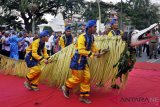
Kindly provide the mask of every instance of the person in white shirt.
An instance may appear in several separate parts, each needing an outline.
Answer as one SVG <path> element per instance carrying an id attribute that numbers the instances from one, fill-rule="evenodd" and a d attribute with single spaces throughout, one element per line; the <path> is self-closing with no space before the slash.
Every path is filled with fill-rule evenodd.
<path id="1" fill-rule="evenodd" d="M 9 31 L 5 31 L 5 33 L 1 40 L 2 40 L 2 54 L 8 57 L 10 56 L 10 45 L 9 41 L 10 33 Z"/>
<path id="2" fill-rule="evenodd" d="M 2 39 L 1 39 L 3 36 L 3 32 L 0 31 L 0 52 L 1 54 L 2 46 Z"/>
<path id="3" fill-rule="evenodd" d="M 45 43 L 46 49 L 47 47 L 47 52 L 49 56 L 53 55 L 53 44 L 54 32 L 52 32 L 52 34 L 49 38 L 48 42 Z"/>
<path id="4" fill-rule="evenodd" d="M 54 47 L 54 40 L 53 42 L 54 36 L 54 31 L 53 31 L 51 36 L 50 36 L 49 40 L 51 44 L 51 55 L 55 54 L 54 53 L 53 51 Z"/>
<path id="5" fill-rule="evenodd" d="M 25 55 L 25 51 L 26 49 L 29 45 L 30 44 L 29 37 L 27 37 L 27 33 L 25 32 L 20 32 L 19 34 L 19 38 L 25 38 L 23 40 L 18 43 L 19 53 L 19 59 L 22 59 L 23 60 Z"/>

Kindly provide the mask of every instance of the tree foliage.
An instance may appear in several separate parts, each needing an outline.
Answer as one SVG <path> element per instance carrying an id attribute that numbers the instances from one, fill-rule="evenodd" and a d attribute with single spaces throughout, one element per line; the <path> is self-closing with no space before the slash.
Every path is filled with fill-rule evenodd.
<path id="1" fill-rule="evenodd" d="M 57 13 L 61 11 L 65 17 L 69 14 L 73 15 L 73 14 L 81 12 L 81 7 L 82 9 L 85 5 L 84 4 L 84 0 L 2 0 L 0 1 L 0 5 L 3 9 L 3 12 L 6 13 L 8 13 L 3 16 L 1 14 L 1 17 L 12 16 L 11 11 L 14 10 L 19 12 L 20 14 L 20 15 L 24 21 L 25 27 L 26 30 L 31 31 L 32 26 L 33 16 L 34 14 L 35 21 L 36 26 L 37 24 L 41 23 L 42 16 L 46 13 L 49 13 L 53 15 L 57 15 Z M 17 17 L 16 15 L 15 17 Z"/>
<path id="2" fill-rule="evenodd" d="M 123 19 L 124 23 L 126 18 L 130 18 L 133 26 L 134 24 L 137 29 L 143 29 L 154 23 L 157 23 L 159 19 L 159 17 L 157 13 L 158 9 L 158 7 L 157 7 L 153 4 L 151 4 L 150 0 L 126 0 L 128 1 L 124 3 L 123 1 L 122 5 L 123 15 L 124 16 L 126 17 L 124 18 Z M 121 3 L 117 3 L 115 6 L 116 9 L 120 12 L 121 7 Z"/>
<path id="3" fill-rule="evenodd" d="M 87 2 L 84 0 L 0 0 L 0 6 L 4 10 L 0 14 L 0 24 L 6 24 L 15 28 L 17 28 L 21 29 L 21 23 L 23 22 L 18 22 L 16 21 L 18 17 L 22 17 L 24 21 L 25 29 L 29 31 L 31 31 L 33 19 L 33 14 L 34 16 L 36 26 L 37 25 L 43 23 L 47 23 L 42 17 L 45 13 L 49 13 L 53 15 L 58 15 L 56 14 L 60 12 L 62 13 L 64 18 L 72 17 L 75 14 L 79 14 L 83 15 L 84 18 L 88 20 L 91 19 L 98 19 L 99 15 L 98 6 L 97 2 Z M 142 29 L 147 27 L 151 24 L 158 22 L 159 18 L 157 14 L 158 9 L 155 5 L 151 4 L 150 0 L 127 0 L 127 2 L 123 2 L 122 4 L 123 16 L 123 22 L 127 22 L 127 19 L 130 19 L 133 25 L 138 29 Z M 101 0 L 100 4 L 101 10 L 101 18 L 102 22 L 105 22 L 108 18 L 110 14 L 110 11 L 113 9 L 119 12 L 120 14 L 121 8 L 121 3 L 118 3 L 114 5 L 110 3 L 102 2 Z M 14 14 L 14 10 L 15 11 L 19 12 L 19 14 Z"/>
<path id="4" fill-rule="evenodd" d="M 87 20 L 92 19 L 98 19 L 99 17 L 99 13 L 98 6 L 97 2 L 86 2 L 86 9 L 83 15 Z M 100 3 L 101 15 L 101 21 L 104 22 L 106 21 L 109 16 L 109 14 L 110 10 L 114 7 L 113 4 L 109 4 L 105 2 L 101 1 Z"/>

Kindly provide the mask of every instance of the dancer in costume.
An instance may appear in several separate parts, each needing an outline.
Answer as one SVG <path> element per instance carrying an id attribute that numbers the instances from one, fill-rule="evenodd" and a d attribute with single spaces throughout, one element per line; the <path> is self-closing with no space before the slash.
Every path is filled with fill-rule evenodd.
<path id="1" fill-rule="evenodd" d="M 69 45 L 73 43 L 73 38 L 71 34 L 71 27 L 69 26 L 68 25 L 65 29 L 65 35 L 61 36 L 60 41 L 60 45 L 61 49 L 62 49 Z"/>
<path id="2" fill-rule="evenodd" d="M 112 19 L 110 23 L 111 29 L 111 30 L 108 34 L 109 37 L 116 36 L 123 36 L 123 31 L 119 30 L 118 27 L 118 20 L 116 19 Z"/>
<path id="3" fill-rule="evenodd" d="M 130 36 L 125 38 L 124 36 L 123 40 L 126 41 L 126 45 L 124 50 L 120 57 L 119 61 L 112 67 L 114 67 L 118 66 L 118 71 L 115 77 L 116 78 L 113 78 L 111 87 L 114 89 L 120 89 L 120 87 L 117 83 L 116 85 L 116 81 L 119 77 L 120 78 L 120 82 L 122 82 L 122 75 L 127 75 L 129 71 L 130 72 L 132 70 L 136 61 L 136 50 L 134 46 L 131 46 L 131 35 L 134 35 L 131 33 L 128 35 Z"/>
<path id="4" fill-rule="evenodd" d="M 102 50 L 102 52 L 99 51 L 96 46 L 94 42 L 94 37 L 93 35 L 96 31 L 96 21 L 94 20 L 89 20 L 87 24 L 85 33 L 81 34 L 78 38 L 77 42 L 75 46 L 75 52 L 71 60 L 70 67 L 72 71 L 72 77 L 70 78 L 66 81 L 64 86 L 62 86 L 63 93 L 66 98 L 69 98 L 70 93 L 70 89 L 72 89 L 79 84 L 80 84 L 80 101 L 86 103 L 90 103 L 92 102 L 88 99 L 90 91 L 90 74 L 89 67 L 87 62 L 87 58 L 91 58 L 95 56 L 99 57 L 104 54 L 108 52 L 108 50 L 106 49 Z"/>
<path id="5" fill-rule="evenodd" d="M 113 67 L 119 66 L 118 67 L 118 71 L 114 79 L 113 79 L 111 87 L 115 89 L 120 89 L 119 85 L 116 84 L 116 79 L 120 78 L 120 82 L 122 82 L 122 77 L 123 75 L 127 76 L 128 74 L 133 68 L 136 61 L 136 46 L 142 45 L 143 44 L 147 42 L 148 41 L 154 40 L 154 39 L 158 37 L 151 37 L 138 39 L 139 36 L 144 35 L 142 34 L 138 36 L 135 35 L 139 35 L 138 34 L 137 30 L 134 31 L 129 34 L 130 35 L 122 38 L 126 43 L 126 46 L 118 62 Z"/>
<path id="6" fill-rule="evenodd" d="M 49 31 L 45 30 L 40 33 L 40 38 L 35 40 L 36 41 L 33 41 L 31 45 L 26 49 L 26 55 L 25 60 L 27 65 L 30 69 L 30 71 L 26 76 L 27 81 L 24 82 L 25 87 L 29 89 L 29 90 L 33 90 L 35 91 L 39 90 L 38 87 L 41 71 L 41 70 L 38 66 L 38 64 L 42 61 L 46 64 L 48 64 L 48 61 L 49 57 L 47 53 L 47 51 L 45 47 L 45 42 L 49 41 L 48 40 Z"/>

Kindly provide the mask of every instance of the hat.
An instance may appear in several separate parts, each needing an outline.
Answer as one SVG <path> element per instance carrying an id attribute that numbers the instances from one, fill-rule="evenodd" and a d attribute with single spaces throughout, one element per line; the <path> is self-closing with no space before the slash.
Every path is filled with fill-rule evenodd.
<path id="1" fill-rule="evenodd" d="M 96 20 L 89 20 L 87 24 L 86 25 L 86 29 L 87 29 L 93 26 L 96 26 Z"/>
<path id="2" fill-rule="evenodd" d="M 10 30 L 11 33 L 15 33 L 16 31 L 12 29 L 13 30 Z"/>
<path id="3" fill-rule="evenodd" d="M 49 31 L 47 30 L 45 30 L 40 33 L 40 38 L 44 37 L 49 35 Z"/>
<path id="4" fill-rule="evenodd" d="M 114 18 L 110 21 L 110 25 L 111 27 L 114 23 L 115 25 L 115 22 L 118 20 Z"/>
<path id="5" fill-rule="evenodd" d="M 28 31 L 23 31 L 23 34 L 26 34 L 27 32 Z"/>
<path id="6" fill-rule="evenodd" d="M 65 31 L 70 30 L 71 30 L 71 27 L 69 26 L 68 25 L 65 29 Z"/>

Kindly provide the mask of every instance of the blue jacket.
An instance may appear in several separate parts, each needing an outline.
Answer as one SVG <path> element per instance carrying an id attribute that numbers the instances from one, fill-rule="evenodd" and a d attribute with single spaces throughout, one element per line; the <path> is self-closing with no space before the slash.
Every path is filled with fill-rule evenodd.
<path id="1" fill-rule="evenodd" d="M 15 59 L 18 60 L 19 59 L 18 48 L 18 42 L 22 41 L 24 38 L 18 38 L 17 35 L 13 35 L 9 38 L 10 48 L 10 57 Z"/>
<path id="2" fill-rule="evenodd" d="M 83 34 L 79 36 L 76 44 L 75 54 L 73 56 L 71 60 L 70 67 L 71 69 L 76 70 L 84 70 L 87 64 L 87 57 L 92 57 L 94 53 L 98 51 L 97 47 L 95 45 L 94 40 L 94 36 L 92 35 L 90 35 L 86 33 L 87 34 Z"/>

